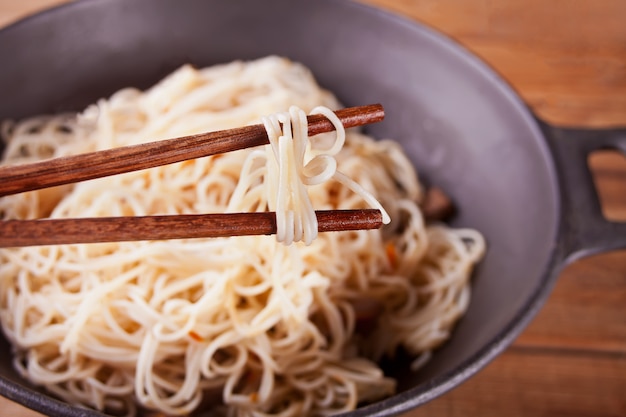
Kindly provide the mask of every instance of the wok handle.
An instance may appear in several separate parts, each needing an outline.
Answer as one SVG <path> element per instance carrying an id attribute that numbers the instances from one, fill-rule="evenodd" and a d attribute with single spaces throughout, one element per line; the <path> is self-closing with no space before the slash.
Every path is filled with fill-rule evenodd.
<path id="1" fill-rule="evenodd" d="M 587 161 L 590 154 L 594 151 L 606 149 L 622 151 L 626 156 L 626 129 L 588 129 L 555 127 L 540 121 L 540 123 L 551 149 L 559 180 L 561 193 L 561 236 L 560 249 L 566 264 L 582 257 L 612 250 L 626 248 L 626 222 L 610 222 L 603 216 L 599 199 Z"/>

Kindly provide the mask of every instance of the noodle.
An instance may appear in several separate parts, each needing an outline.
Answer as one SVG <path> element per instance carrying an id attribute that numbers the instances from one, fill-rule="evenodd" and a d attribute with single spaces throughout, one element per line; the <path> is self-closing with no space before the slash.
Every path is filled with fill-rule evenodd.
<path id="1" fill-rule="evenodd" d="M 277 226 L 277 240 L 288 245 L 294 242 L 303 240 L 308 245 L 317 237 L 318 225 L 313 206 L 310 200 L 306 186 L 319 185 L 333 178 L 348 187 L 382 212 L 384 225 L 391 221 L 383 207 L 371 194 L 337 170 L 337 163 L 334 157 L 342 148 L 345 142 L 345 130 L 340 120 L 329 108 L 320 106 L 313 109 L 311 114 L 324 114 L 333 124 L 336 131 L 336 138 L 327 149 L 314 148 L 308 140 L 306 113 L 297 107 L 291 106 L 288 112 L 275 114 L 262 119 L 268 133 L 270 145 L 266 146 L 265 152 L 252 152 L 246 161 L 236 190 L 231 198 L 229 207 L 245 211 L 255 208 L 242 204 L 243 193 L 247 192 L 255 196 L 259 194 L 249 190 L 255 184 L 266 189 L 267 207 L 276 212 Z M 267 161 L 265 168 L 249 172 L 255 159 L 262 157 Z M 250 199 L 257 208 L 260 203 L 255 199 Z"/>
<path id="2" fill-rule="evenodd" d="M 269 113 L 284 112 L 264 119 L 271 145 L 0 199 L 0 212 L 4 219 L 122 216 L 276 210 L 279 235 L 206 239 L 49 246 L 0 249 L 0 318 L 5 335 L 14 347 L 14 366 L 23 376 L 69 402 L 87 405 L 117 415 L 136 415 L 138 406 L 173 415 L 184 415 L 208 404 L 232 416 L 267 415 L 331 415 L 394 393 L 396 381 L 384 375 L 376 361 L 402 348 L 417 357 L 415 368 L 430 357 L 431 351 L 444 342 L 469 303 L 471 270 L 485 250 L 484 240 L 477 231 L 425 224 L 418 205 L 423 191 L 411 164 L 397 144 L 390 140 L 376 141 L 352 129 L 306 138 L 305 112 L 339 108 L 333 95 L 319 87 L 307 68 L 282 58 L 269 57 L 249 62 L 235 62 L 198 70 L 185 65 L 145 92 L 127 87 L 76 115 L 40 117 L 3 125 L 4 164 L 14 164 L 256 123 Z M 318 234 L 312 210 L 380 208 L 379 200 L 393 221 L 381 230 Z M 280 131 L 277 122 L 292 126 Z"/>

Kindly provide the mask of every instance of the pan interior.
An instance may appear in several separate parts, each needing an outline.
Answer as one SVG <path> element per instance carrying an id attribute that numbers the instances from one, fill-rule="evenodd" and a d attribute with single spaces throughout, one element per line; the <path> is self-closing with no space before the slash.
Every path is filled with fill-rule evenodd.
<path id="1" fill-rule="evenodd" d="M 512 326 L 543 284 L 557 234 L 558 193 L 547 148 L 532 116 L 503 82 L 475 58 L 445 38 L 417 24 L 347 1 L 242 0 L 235 2 L 212 0 L 134 0 L 95 0 L 76 3 L 26 20 L 0 33 L 0 54 L 6 58 L 0 68 L 0 119 L 78 109 L 125 86 L 147 87 L 185 62 L 199 66 L 276 54 L 299 61 L 311 68 L 322 85 L 334 91 L 347 106 L 379 102 L 386 106 L 386 120 L 368 131 L 378 137 L 400 140 L 426 182 L 439 185 L 452 196 L 459 210 L 453 224 L 480 229 L 488 240 L 488 253 L 474 276 L 471 308 L 458 325 L 452 337 L 420 374 L 402 376 L 400 391 L 446 382 L 471 358 L 486 352 L 498 340 L 510 336 L 502 330 Z M 0 361 L 1 375 L 17 380 L 7 353 Z M 398 361 L 389 367 L 394 372 L 407 367 Z M 2 349 L 8 353 L 10 348 L 3 342 Z"/>

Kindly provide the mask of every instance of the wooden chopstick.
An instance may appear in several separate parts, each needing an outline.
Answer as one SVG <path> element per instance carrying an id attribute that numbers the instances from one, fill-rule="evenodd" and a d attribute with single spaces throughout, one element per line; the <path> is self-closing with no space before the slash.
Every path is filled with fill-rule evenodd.
<path id="1" fill-rule="evenodd" d="M 268 138 L 264 127 L 260 124 L 227 130 L 200 134 L 83 154 L 52 159 L 39 162 L 20 165 L 0 167 L 0 196 L 13 194 L 119 174 L 232 151 L 267 144 Z M 342 109 L 335 112 L 346 128 L 377 122 L 384 118 L 384 108 L 379 104 L 369 105 Z M 335 129 L 324 115 L 308 116 L 308 130 L 309 136 Z"/>
<path id="2" fill-rule="evenodd" d="M 274 212 L 253 212 L 251 213 L 173 215 L 133 217 L 113 217 L 66 219 L 12 220 L 0 222 L 0 247 L 15 247 L 66 244 L 176 239 L 276 234 L 276 217 Z M 319 232 L 341 231 L 378 228 L 382 226 L 382 215 L 379 210 L 371 209 L 361 210 L 340 210 L 316 211 Z"/>

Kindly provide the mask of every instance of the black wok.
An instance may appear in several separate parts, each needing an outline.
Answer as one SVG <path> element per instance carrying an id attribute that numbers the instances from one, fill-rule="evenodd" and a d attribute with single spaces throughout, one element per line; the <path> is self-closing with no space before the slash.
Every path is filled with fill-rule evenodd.
<path id="1" fill-rule="evenodd" d="M 626 152 L 626 131 L 562 129 L 539 121 L 505 82 L 478 59 L 448 39 L 420 25 L 378 10 L 341 0 L 238 0 L 89 0 L 68 5 L 31 17 L 0 32 L 0 119 L 78 109 L 125 86 L 147 87 L 185 62 L 201 66 L 277 53 L 310 66 L 321 84 L 335 92 L 346 106 L 380 102 L 386 107 L 386 121 L 369 129 L 372 135 L 400 140 L 425 180 L 449 191 L 460 210 L 452 223 L 477 228 L 485 234 L 490 250 L 474 275 L 472 304 L 448 343 L 438 351 L 431 362 L 417 374 L 408 373 L 406 363 L 400 359 L 388 366 L 389 372 L 400 380 L 398 395 L 359 409 L 351 415 L 389 415 L 405 411 L 438 396 L 471 376 L 511 343 L 543 304 L 562 266 L 584 255 L 626 247 L 626 224 L 604 221 L 585 159 L 595 149 L 612 148 Z M 1 339 L 0 394 L 36 410 L 54 416 L 85 416 L 101 414 L 73 407 L 56 400 L 19 378 L 11 364 L 9 345 Z"/>

